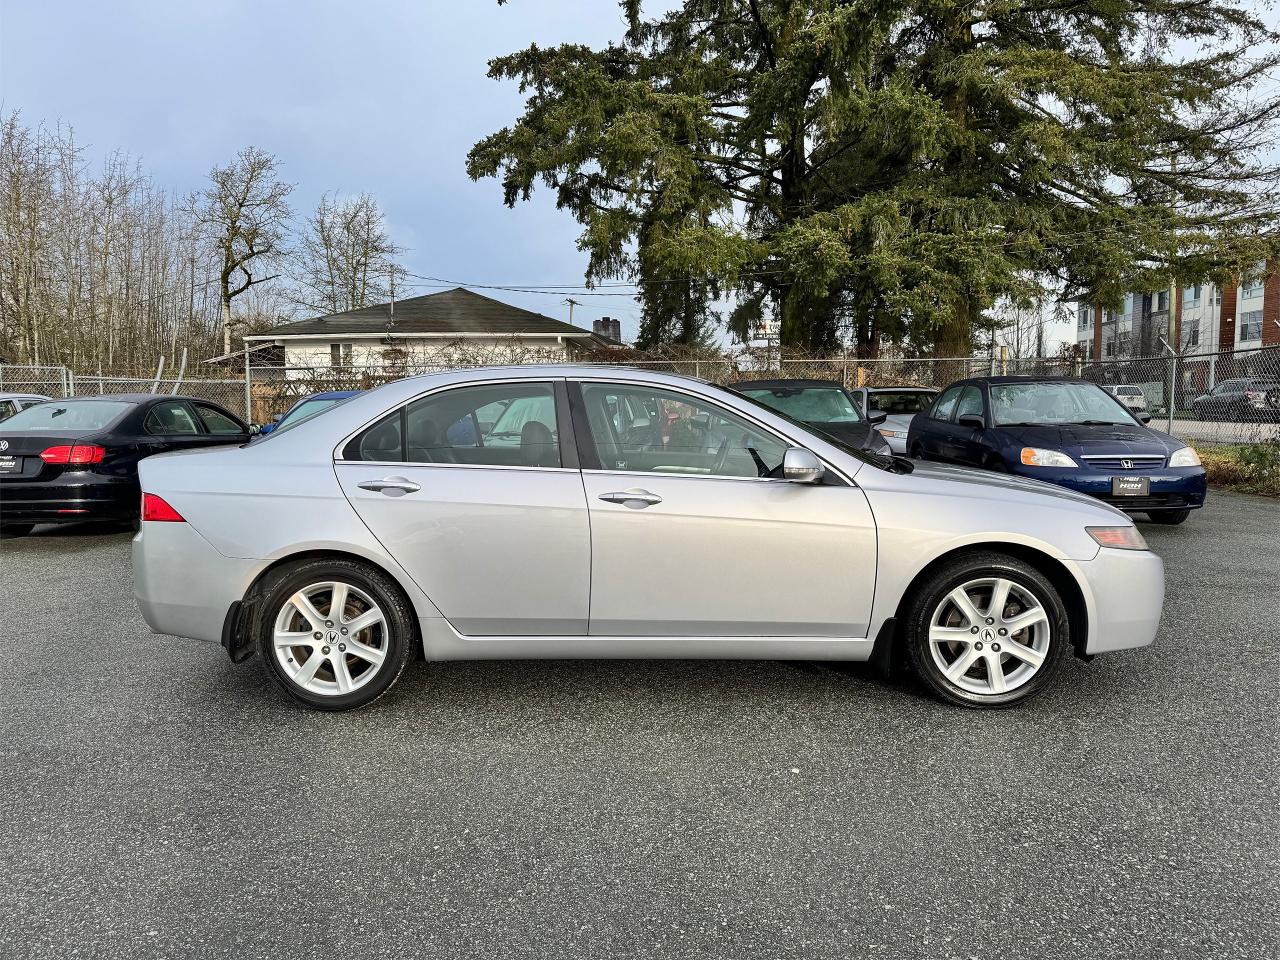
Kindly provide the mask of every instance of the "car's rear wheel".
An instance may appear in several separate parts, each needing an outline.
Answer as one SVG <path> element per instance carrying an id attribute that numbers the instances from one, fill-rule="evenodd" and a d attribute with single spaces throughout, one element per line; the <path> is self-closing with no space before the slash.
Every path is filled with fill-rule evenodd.
<path id="1" fill-rule="evenodd" d="M 1184 523 L 1190 515 L 1191 511 L 1187 509 L 1175 510 L 1155 511 L 1148 513 L 1149 519 L 1154 523 L 1166 525 L 1176 525 Z"/>
<path id="2" fill-rule="evenodd" d="M 31 523 L 4 523 L 0 525 L 0 537 L 12 537 L 14 538 L 26 536 L 34 529 L 35 524 Z"/>
<path id="3" fill-rule="evenodd" d="M 917 676 L 933 695 L 947 702 L 977 708 L 1007 707 L 1024 702 L 1044 690 L 1070 648 L 1069 618 L 1059 593 L 1044 575 L 1024 561 L 996 553 L 976 553 L 960 557 L 935 571 L 912 599 L 905 625 L 908 657 Z"/>
<path id="4" fill-rule="evenodd" d="M 266 586 L 257 623 L 259 652 L 276 682 L 294 699 L 321 710 L 344 710 L 364 706 L 376 700 L 395 683 L 409 660 L 413 635 L 413 613 L 393 581 L 383 572 L 354 560 L 308 560 L 281 569 Z"/>

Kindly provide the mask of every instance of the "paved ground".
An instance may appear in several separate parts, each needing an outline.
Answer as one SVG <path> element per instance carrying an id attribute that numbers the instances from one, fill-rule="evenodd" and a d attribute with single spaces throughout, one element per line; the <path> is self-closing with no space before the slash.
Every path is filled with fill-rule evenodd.
<path id="1" fill-rule="evenodd" d="M 1168 564 L 1170 595 L 1162 637 L 1151 649 L 1070 665 L 1055 691 L 1018 712 L 982 715 L 945 708 L 859 669 L 776 663 L 602 663 L 420 664 L 377 710 L 333 717 L 286 706 L 254 661 L 236 669 L 215 646 L 150 636 L 131 601 L 127 536 L 75 532 L 4 542 L 0 616 L 8 640 L 0 667 L 0 891 L 0 957 L 565 957 L 618 956 L 1021 958 L 1269 957 L 1280 951 L 1277 715 L 1280 503 L 1220 495 L 1184 528 L 1143 527 Z"/>

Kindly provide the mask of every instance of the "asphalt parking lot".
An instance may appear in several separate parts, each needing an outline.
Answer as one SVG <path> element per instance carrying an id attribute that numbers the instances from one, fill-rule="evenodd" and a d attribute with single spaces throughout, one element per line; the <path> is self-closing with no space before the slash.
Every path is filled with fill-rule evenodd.
<path id="1" fill-rule="evenodd" d="M 829 957 L 1016 958 L 1274 957 L 1280 949 L 1280 853 L 1277 682 L 1280 678 L 1280 503 L 1220 493 L 1182 528 L 1141 527 L 1167 564 L 1169 593 L 1162 633 L 1153 648 L 1068 665 L 1054 690 L 1022 710 L 980 714 L 943 707 L 864 668 L 779 663 L 621 662 L 418 664 L 376 709 L 345 715 L 317 714 L 286 704 L 255 661 L 235 668 L 217 646 L 150 635 L 132 602 L 127 534 L 68 528 L 1 544 L 0 617 L 8 649 L 0 665 L 0 817 L 0 957 L 32 957 Z"/>

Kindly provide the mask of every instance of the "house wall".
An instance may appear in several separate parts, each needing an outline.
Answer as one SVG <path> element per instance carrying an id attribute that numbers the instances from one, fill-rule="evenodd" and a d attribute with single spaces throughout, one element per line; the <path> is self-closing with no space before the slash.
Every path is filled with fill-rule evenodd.
<path id="1" fill-rule="evenodd" d="M 400 363 L 412 364 L 416 361 L 451 359 L 459 363 L 497 363 L 518 361 L 524 351 L 535 354 L 534 359 L 556 362 L 570 359 L 569 346 L 552 338 L 470 337 L 455 340 L 439 338 L 395 338 L 394 344 L 388 345 L 384 339 L 346 339 L 335 337 L 331 340 L 300 339 L 279 341 L 285 346 L 285 367 L 308 368 L 328 368 L 332 366 L 332 343 L 350 344 L 350 360 L 344 355 L 343 365 L 380 367 Z M 408 357 L 389 351 L 403 351 Z"/>

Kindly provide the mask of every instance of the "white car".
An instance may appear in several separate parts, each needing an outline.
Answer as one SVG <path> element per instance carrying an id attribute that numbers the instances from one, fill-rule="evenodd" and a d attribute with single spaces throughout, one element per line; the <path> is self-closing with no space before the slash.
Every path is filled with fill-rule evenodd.
<path id="1" fill-rule="evenodd" d="M 1132 385 L 1117 385 L 1104 388 L 1112 394 L 1127 408 L 1132 411 L 1146 411 L 1148 407 L 1144 393 L 1139 387 Z"/>
<path id="2" fill-rule="evenodd" d="M 46 402 L 52 398 L 44 395 L 25 393 L 0 392 L 0 422 L 5 420 L 28 407 Z"/>
<path id="3" fill-rule="evenodd" d="M 366 705 L 388 690 L 418 651 L 429 661 L 504 658 L 747 658 L 825 660 L 886 659 L 898 649 L 935 696 L 976 708 L 1010 706 L 1042 691 L 1063 659 L 1149 645 L 1156 633 L 1163 600 L 1163 567 L 1126 515 L 1090 497 L 1036 481 L 865 454 L 729 389 L 673 375 L 585 366 L 530 366 L 437 373 L 390 383 L 242 446 L 148 457 L 139 463 L 144 516 L 133 546 L 136 596 L 154 631 L 222 643 L 236 662 L 258 652 L 274 680 L 293 698 L 330 711 Z"/>

